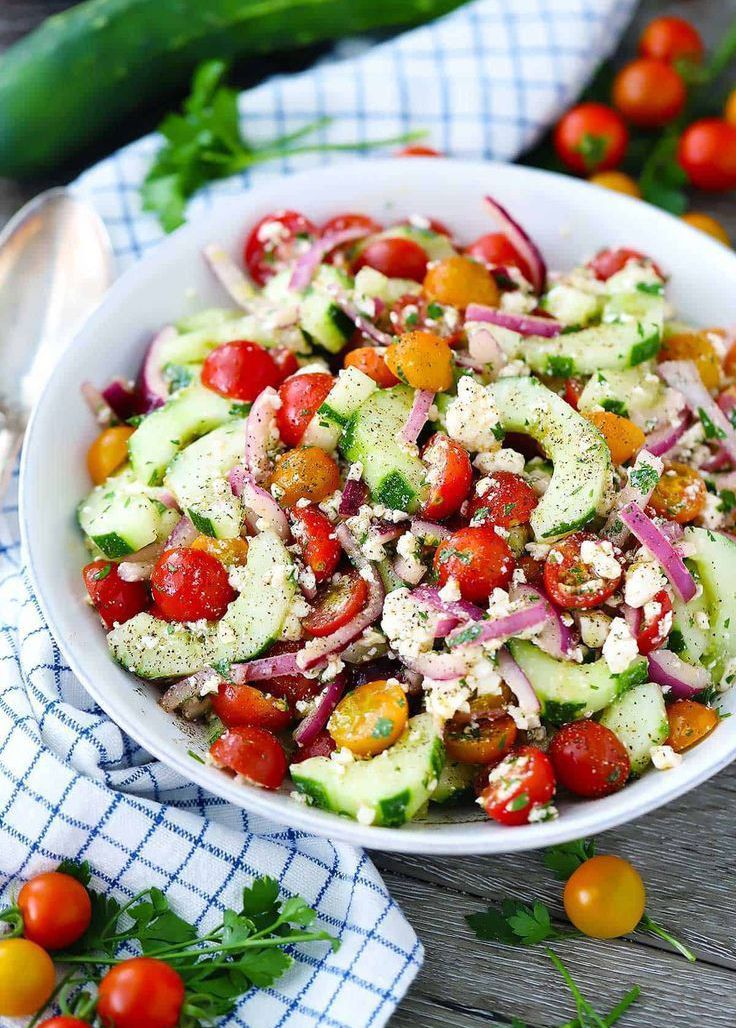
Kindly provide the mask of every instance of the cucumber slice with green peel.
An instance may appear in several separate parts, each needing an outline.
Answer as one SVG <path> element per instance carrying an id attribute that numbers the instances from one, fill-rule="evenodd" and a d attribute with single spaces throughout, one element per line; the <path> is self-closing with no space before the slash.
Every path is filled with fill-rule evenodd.
<path id="1" fill-rule="evenodd" d="M 591 293 L 564 283 L 560 283 L 551 287 L 540 301 L 540 307 L 557 320 L 568 326 L 584 326 L 599 317 L 603 304 L 603 297 L 597 294 Z"/>
<path id="2" fill-rule="evenodd" d="M 306 295 L 300 302 L 300 327 L 308 342 L 315 344 L 331 353 L 339 353 L 354 334 L 355 326 L 353 322 L 334 301 L 328 290 L 333 286 L 347 293 L 352 287 L 352 280 L 339 270 L 329 265 L 322 265 L 315 276 L 312 285 L 307 291 Z"/>
<path id="3" fill-rule="evenodd" d="M 648 675 L 648 664 L 646 658 L 640 656 L 621 674 L 612 674 L 604 658 L 590 664 L 579 664 L 553 658 L 528 641 L 515 639 L 508 643 L 513 657 L 527 676 L 542 705 L 542 715 L 556 725 L 586 717 L 604 709 L 629 689 L 645 680 Z"/>
<path id="4" fill-rule="evenodd" d="M 599 371 L 632 367 L 652 358 L 658 353 L 661 343 L 661 325 L 630 321 L 625 323 L 603 324 L 549 338 L 533 336 L 499 340 L 509 358 L 522 360 L 533 370 L 541 374 L 564 377 L 580 374 L 592 374 Z"/>
<path id="5" fill-rule="evenodd" d="M 327 450 L 334 450 L 337 445 L 342 429 L 363 402 L 377 390 L 377 385 L 371 378 L 356 368 L 349 367 L 340 371 L 336 382 L 310 422 L 302 440 L 304 445 L 317 445 Z"/>
<path id="6" fill-rule="evenodd" d="M 77 515 L 81 529 L 106 557 L 118 559 L 137 551 L 150 544 L 167 538 L 179 518 L 178 512 L 162 503 L 163 490 L 142 485 L 135 477 L 130 470 L 126 469 L 95 488 L 86 499 L 79 504 Z"/>
<path id="7" fill-rule="evenodd" d="M 674 590 L 672 597 L 673 609 L 673 622 L 667 646 L 683 660 L 690 663 L 698 663 L 706 652 L 710 649 L 710 614 L 705 592 L 701 587 L 698 594 L 685 604 Z M 693 561 L 689 561 L 689 569 L 698 582 L 700 577 Z"/>
<path id="8" fill-rule="evenodd" d="M 313 757 L 291 766 L 290 773 L 297 790 L 308 798 L 314 806 L 360 820 L 364 819 L 377 826 L 397 827 L 409 820 L 425 805 L 436 788 L 445 759 L 444 745 L 431 714 L 420 714 L 410 719 L 405 733 L 397 742 L 377 756 L 345 765 L 325 757 Z"/>
<path id="9" fill-rule="evenodd" d="M 224 326 L 231 323 L 241 321 L 245 315 L 241 308 L 208 308 L 186 316 L 175 323 L 176 330 L 181 334 L 185 334 L 202 330 L 209 331 L 220 326 Z"/>
<path id="10" fill-rule="evenodd" d="M 142 678 L 153 679 L 189 675 L 210 664 L 236 662 L 250 659 L 261 653 L 279 637 L 295 595 L 294 567 L 286 548 L 274 533 L 266 531 L 250 539 L 247 562 L 240 575 L 240 594 L 229 606 L 221 621 L 194 627 L 160 620 L 146 613 L 140 614 L 109 632 L 108 642 L 112 655 L 122 666 Z"/>
<path id="11" fill-rule="evenodd" d="M 419 295 L 422 290 L 421 284 L 413 280 L 400 278 L 390 278 L 370 266 L 365 266 L 357 272 L 354 282 L 354 291 L 356 302 L 360 308 L 360 299 L 364 298 L 369 300 L 378 299 L 384 303 L 390 305 L 407 295 Z"/>
<path id="12" fill-rule="evenodd" d="M 373 500 L 395 510 L 413 511 L 417 505 L 426 480 L 426 470 L 415 448 L 402 443 L 399 437 L 413 405 L 414 391 L 407 386 L 399 385 L 388 389 L 375 390 L 361 405 L 345 426 L 340 442 L 340 450 L 348 461 L 361 463 L 363 467 L 363 478 L 370 490 Z"/>
<path id="13" fill-rule="evenodd" d="M 268 326 L 268 319 L 248 314 L 233 318 L 226 319 L 216 318 L 209 324 L 179 333 L 161 347 L 160 354 L 162 367 L 167 364 L 180 365 L 204 361 L 212 350 L 223 344 L 246 339 L 260 344 L 265 347 L 272 347 L 278 345 L 277 333 Z"/>
<path id="14" fill-rule="evenodd" d="M 617 293 L 609 297 L 604 305 L 601 318 L 604 323 L 617 322 L 637 321 L 647 325 L 658 326 L 663 332 L 667 304 L 662 292 L 651 293 L 639 290 Z"/>
<path id="15" fill-rule="evenodd" d="M 468 796 L 472 791 L 473 780 L 479 769 L 478 765 L 460 763 L 447 760 L 439 777 L 437 787 L 430 796 L 430 802 L 438 804 L 446 804 L 458 802 Z"/>
<path id="16" fill-rule="evenodd" d="M 243 517 L 243 503 L 234 495 L 228 480 L 228 473 L 244 459 L 245 443 L 244 419 L 216 429 L 192 443 L 173 459 L 165 479 L 165 485 L 174 495 L 179 505 L 200 532 L 214 538 L 231 539 L 240 536 Z"/>
<path id="17" fill-rule="evenodd" d="M 165 404 L 145 417 L 128 441 L 128 445 L 132 469 L 139 481 L 152 485 L 160 484 L 167 469 L 177 454 L 193 440 L 218 427 L 234 417 L 242 416 L 242 407 L 196 383 L 173 395 Z"/>
<path id="18" fill-rule="evenodd" d="M 377 240 L 395 238 L 405 239 L 416 243 L 424 249 L 430 261 L 441 260 L 454 255 L 458 252 L 453 246 L 448 237 L 427 228 L 422 228 L 409 224 L 392 226 L 361 241 L 355 249 L 358 256 L 369 245 Z"/>
<path id="19" fill-rule="evenodd" d="M 553 463 L 553 473 L 549 486 L 529 519 L 537 540 L 553 540 L 581 528 L 594 517 L 611 483 L 611 463 L 610 452 L 602 436 L 592 424 L 575 411 L 560 397 L 532 377 L 501 379 L 487 388 L 490 399 L 498 410 L 501 427 L 507 432 L 517 432 L 531 435 L 543 448 Z"/>
<path id="20" fill-rule="evenodd" d="M 651 763 L 651 747 L 664 744 L 669 735 L 669 724 L 661 686 L 652 682 L 645 682 L 634 687 L 607 707 L 600 719 L 600 723 L 614 732 L 628 752 L 632 773 L 641 774 Z"/>
<path id="21" fill-rule="evenodd" d="M 701 657 L 703 663 L 712 671 L 716 680 L 722 676 L 727 667 L 736 657 L 736 542 L 725 534 L 697 527 L 688 527 L 685 531 L 685 542 L 694 544 L 696 553 L 691 558 L 699 575 L 710 622 L 707 648 Z M 697 597 L 691 603 L 697 603 Z"/>
<path id="22" fill-rule="evenodd" d="M 600 371 L 591 375 L 583 390 L 578 403 L 578 410 L 582 412 L 603 409 L 630 419 L 647 431 L 654 426 L 666 396 L 666 389 L 661 379 L 653 373 L 650 364 L 643 364 L 634 368 Z"/>

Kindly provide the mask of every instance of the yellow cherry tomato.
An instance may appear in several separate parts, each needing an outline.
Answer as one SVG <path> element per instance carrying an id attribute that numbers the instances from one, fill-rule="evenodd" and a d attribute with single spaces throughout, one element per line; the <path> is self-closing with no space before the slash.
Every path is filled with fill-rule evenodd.
<path id="1" fill-rule="evenodd" d="M 636 181 L 629 175 L 623 172 L 615 170 L 609 170 L 596 173 L 591 176 L 588 181 L 598 186 L 636 198 L 641 198 L 641 191 Z"/>
<path id="2" fill-rule="evenodd" d="M 436 334 L 424 331 L 413 331 L 401 335 L 396 343 L 389 346 L 385 355 L 386 364 L 394 375 L 414 388 L 436 392 L 447 390 L 453 385 L 452 360 L 452 352 L 447 342 Z"/>
<path id="3" fill-rule="evenodd" d="M 692 521 L 700 515 L 706 505 L 707 489 L 704 481 L 697 471 L 683 462 L 666 462 L 664 471 L 650 499 L 650 504 L 656 513 L 669 520 L 684 524 Z"/>
<path id="4" fill-rule="evenodd" d="M 633 458 L 645 444 L 645 436 L 643 432 L 638 426 L 628 419 L 608 411 L 590 411 L 584 413 L 584 417 L 592 423 L 603 436 L 609 448 L 613 464 L 617 466 L 622 465 Z"/>
<path id="5" fill-rule="evenodd" d="M 734 126 L 736 126 L 736 89 L 733 89 L 727 99 L 724 108 L 724 117 L 725 121 Z"/>
<path id="6" fill-rule="evenodd" d="M 0 1015 L 15 1017 L 35 1014 L 45 1006 L 55 987 L 55 971 L 53 963 L 47 952 L 34 942 L 21 938 L 14 938 L 0 941 Z"/>
<path id="7" fill-rule="evenodd" d="M 679 699 L 668 706 L 667 713 L 670 729 L 669 736 L 667 742 L 676 752 L 680 753 L 695 745 L 712 732 L 719 722 L 719 714 L 713 709 L 696 701 L 685 699 Z"/>
<path id="8" fill-rule="evenodd" d="M 92 481 L 97 485 L 103 482 L 128 459 L 128 440 L 135 430 L 131 427 L 123 425 L 109 427 L 103 430 L 90 447 L 87 454 L 87 466 Z"/>
<path id="9" fill-rule="evenodd" d="M 566 883 L 563 898 L 566 914 L 574 926 L 585 935 L 599 939 L 617 938 L 633 931 L 644 914 L 646 899 L 645 887 L 639 874 L 629 862 L 617 856 L 604 855 L 591 858 L 579 866 Z"/>
<path id="10" fill-rule="evenodd" d="M 677 333 L 669 336 L 663 341 L 658 357 L 659 361 L 682 360 L 690 360 L 695 363 L 704 384 L 709 391 L 719 387 L 721 376 L 721 368 L 719 356 L 707 332 Z"/>
<path id="11" fill-rule="evenodd" d="M 244 565 L 247 561 L 248 549 L 248 544 L 246 540 L 241 538 L 225 539 L 217 539 L 204 535 L 200 535 L 191 543 L 191 548 L 207 552 L 227 567 Z"/>
<path id="12" fill-rule="evenodd" d="M 301 498 L 318 503 L 334 493 L 340 484 L 340 472 L 335 460 L 323 450 L 315 446 L 307 446 L 287 451 L 279 456 L 276 461 L 270 484 L 276 487 L 275 494 L 283 507 L 291 507 Z"/>
<path id="13" fill-rule="evenodd" d="M 397 741 L 404 731 L 408 720 L 408 704 L 404 691 L 396 681 L 377 680 L 358 687 L 343 698 L 333 712 L 328 723 L 328 730 L 337 746 L 347 748 L 357 757 L 371 757 L 381 752 Z"/>
<path id="14" fill-rule="evenodd" d="M 702 212 L 689 212 L 682 215 L 682 220 L 692 226 L 709 235 L 726 246 L 731 247 L 732 243 L 729 235 L 726 229 L 717 219 L 706 213 Z"/>
<path id="15" fill-rule="evenodd" d="M 499 290 L 494 279 L 486 267 L 469 257 L 458 255 L 454 255 L 432 265 L 427 271 L 423 284 L 424 292 L 428 300 L 463 309 L 472 303 L 494 306 L 499 304 Z"/>

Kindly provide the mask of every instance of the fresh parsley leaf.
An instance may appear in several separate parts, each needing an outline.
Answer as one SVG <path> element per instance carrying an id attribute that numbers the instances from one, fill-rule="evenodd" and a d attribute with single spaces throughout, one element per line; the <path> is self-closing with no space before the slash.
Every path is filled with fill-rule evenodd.
<path id="1" fill-rule="evenodd" d="M 643 198 L 647 201 L 661 207 L 673 214 L 680 215 L 687 209 L 688 202 L 685 190 L 687 183 L 687 176 L 677 160 L 677 149 L 680 135 L 674 128 L 666 131 L 655 145 L 644 163 L 639 181 Z"/>
<path id="2" fill-rule="evenodd" d="M 595 840 L 582 839 L 548 848 L 545 852 L 543 859 L 544 866 L 555 874 L 559 881 L 566 881 L 578 867 L 595 855 Z"/>
<path id="3" fill-rule="evenodd" d="M 536 901 L 531 907 L 520 901 L 505 899 L 499 909 L 489 906 L 486 911 L 466 916 L 466 921 L 479 938 L 489 941 L 498 941 L 508 945 L 534 945 L 547 940 L 567 938 L 569 934 L 562 934 L 552 924 L 549 910 L 543 903 Z"/>
<path id="4" fill-rule="evenodd" d="M 77 861 L 65 859 L 59 865 L 57 869 L 57 873 L 62 873 L 74 878 L 87 887 L 91 879 L 91 870 L 89 862 L 85 861 L 81 863 Z"/>

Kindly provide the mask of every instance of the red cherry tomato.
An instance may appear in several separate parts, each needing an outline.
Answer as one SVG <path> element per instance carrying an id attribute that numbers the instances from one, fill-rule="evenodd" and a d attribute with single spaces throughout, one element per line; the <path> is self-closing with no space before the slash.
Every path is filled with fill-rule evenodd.
<path id="1" fill-rule="evenodd" d="M 299 365 L 295 353 L 286 347 L 277 347 L 270 351 L 273 360 L 278 372 L 280 383 L 298 371 Z"/>
<path id="2" fill-rule="evenodd" d="M 554 143 L 557 154 L 566 166 L 577 173 L 584 174 L 615 168 L 623 159 L 628 143 L 628 131 L 622 117 L 611 108 L 597 102 L 585 102 L 569 110 L 556 125 L 554 132 Z"/>
<path id="3" fill-rule="evenodd" d="M 357 213 L 345 213 L 334 217 L 327 221 L 321 228 L 321 233 L 323 236 L 334 232 L 340 232 L 346 229 L 358 228 L 363 229 L 369 234 L 380 232 L 383 227 L 369 216 Z"/>
<path id="4" fill-rule="evenodd" d="M 127 582 L 120 579 L 116 563 L 106 560 L 96 560 L 83 568 L 83 577 L 88 593 L 106 628 L 110 629 L 117 623 L 122 624 L 149 607 L 151 601 L 145 582 Z"/>
<path id="5" fill-rule="evenodd" d="M 501 470 L 490 474 L 482 493 L 476 493 L 469 502 L 468 516 L 471 525 L 480 525 L 488 523 L 508 528 L 528 523 L 532 512 L 536 508 L 538 501 L 537 495 L 528 483 L 518 475 L 511 472 Z"/>
<path id="6" fill-rule="evenodd" d="M 565 380 L 564 395 L 565 400 L 573 409 L 578 410 L 579 401 L 585 384 L 579 379 L 575 378 L 569 378 Z"/>
<path id="7" fill-rule="evenodd" d="M 612 578 L 599 577 L 592 566 L 582 560 L 581 553 L 582 544 L 587 541 L 598 543 L 597 537 L 590 533 L 581 531 L 569 536 L 552 547 L 547 556 L 544 569 L 544 582 L 548 594 L 557 605 L 564 608 L 587 609 L 599 605 L 612 595 L 620 583 L 623 571 L 619 563 L 619 574 Z"/>
<path id="8" fill-rule="evenodd" d="M 482 804 L 488 816 L 502 824 L 512 826 L 526 824 L 533 809 L 543 806 L 551 801 L 555 792 L 555 778 L 552 764 L 548 756 L 536 747 L 525 746 L 510 754 L 490 771 L 487 785 L 481 794 Z"/>
<path id="9" fill-rule="evenodd" d="M 287 447 L 295 447 L 300 443 L 308 425 L 334 384 L 334 378 L 327 373 L 313 372 L 294 375 L 282 383 L 278 391 L 282 406 L 277 410 L 276 419 L 281 439 Z"/>
<path id="10" fill-rule="evenodd" d="M 411 144 L 398 151 L 394 156 L 401 157 L 440 157 L 444 156 L 441 152 L 429 146 L 418 144 Z"/>
<path id="11" fill-rule="evenodd" d="M 228 606 L 236 597 L 236 592 L 229 583 L 227 571 L 221 562 L 205 551 L 185 548 L 176 548 L 164 552 L 156 564 L 151 577 L 152 592 L 157 605 L 167 618 L 179 621 L 218 620 L 223 616 Z"/>
<path id="12" fill-rule="evenodd" d="M 719 118 L 711 117 L 694 122 L 682 134 L 678 148 L 678 161 L 695 187 L 710 191 L 724 191 L 736 188 L 736 127 Z"/>
<path id="13" fill-rule="evenodd" d="M 704 52 L 703 40 L 696 28 L 686 20 L 673 16 L 657 17 L 646 26 L 639 40 L 639 53 L 644 56 L 672 63 L 680 60 L 701 63 Z"/>
<path id="14" fill-rule="evenodd" d="M 582 720 L 563 725 L 554 736 L 548 751 L 558 783 L 577 795 L 590 798 L 602 797 L 618 791 L 625 785 L 630 773 L 630 763 L 627 750 L 615 734 L 605 726 L 590 720 Z"/>
<path id="15" fill-rule="evenodd" d="M 276 387 L 281 380 L 279 371 L 270 353 L 257 343 L 248 341 L 234 341 L 219 346 L 209 354 L 204 363 L 201 376 L 203 385 L 222 396 L 246 402 L 254 400 L 267 386 Z"/>
<path id="16" fill-rule="evenodd" d="M 309 678 L 300 674 L 291 674 L 274 677 L 262 683 L 262 688 L 267 691 L 273 696 L 285 699 L 294 712 L 298 702 L 313 698 L 322 691 L 323 685 L 317 677 Z M 268 653 L 269 657 L 281 654 L 297 652 L 304 645 L 300 642 L 283 641 L 273 644 Z"/>
<path id="17" fill-rule="evenodd" d="M 278 789 L 287 773 L 287 760 L 282 746 L 271 732 L 263 728 L 243 725 L 228 729 L 210 748 L 210 755 L 217 766 L 231 771 L 245 778 L 251 783 L 270 790 Z"/>
<path id="18" fill-rule="evenodd" d="M 308 745 L 299 748 L 292 756 L 291 761 L 292 764 L 301 762 L 315 756 L 321 756 L 328 757 L 337 747 L 331 735 L 326 729 L 322 729 Z"/>
<path id="19" fill-rule="evenodd" d="M 375 238 L 364 247 L 354 265 L 354 272 L 365 266 L 371 267 L 390 278 L 403 278 L 423 282 L 426 272 L 428 260 L 426 251 L 417 243 L 412 240 L 399 237 Z"/>
<path id="20" fill-rule="evenodd" d="M 669 636 L 672 627 L 673 615 L 673 605 L 667 590 L 662 590 L 654 596 L 652 603 L 657 605 L 658 609 L 656 614 L 651 618 L 643 620 L 637 636 L 637 644 L 640 653 L 646 655 L 661 647 Z"/>
<path id="21" fill-rule="evenodd" d="M 167 963 L 148 957 L 136 957 L 124 961 L 107 972 L 100 983 L 98 997 L 97 1012 L 102 1022 L 109 1028 L 176 1028 L 185 996 L 185 987 L 179 974 Z"/>
<path id="22" fill-rule="evenodd" d="M 267 695 L 259 689 L 247 684 L 238 685 L 230 682 L 221 682 L 218 692 L 211 697 L 213 711 L 227 727 L 243 725 L 251 725 L 279 732 L 290 724 L 292 716 L 287 704 L 283 699 L 275 699 Z M 268 688 L 268 683 L 264 683 L 264 688 Z"/>
<path id="23" fill-rule="evenodd" d="M 629 260 L 647 260 L 646 256 L 638 251 L 626 248 L 602 250 L 589 262 L 589 266 L 599 280 L 605 281 L 624 268 Z M 655 270 L 661 275 L 661 271 L 656 264 L 652 262 Z"/>
<path id="24" fill-rule="evenodd" d="M 484 603 L 495 588 L 507 588 L 515 566 L 513 554 L 508 545 L 493 529 L 486 527 L 467 527 L 457 531 L 441 543 L 435 553 L 434 566 L 440 586 L 444 586 L 451 577 L 457 580 L 463 599 L 476 603 Z"/>
<path id="25" fill-rule="evenodd" d="M 314 237 L 319 233 L 314 223 L 300 213 L 289 210 L 282 210 L 267 215 L 258 222 L 251 231 L 246 241 L 244 249 L 244 263 L 252 279 L 261 286 L 295 256 L 300 242 L 306 238 Z"/>
<path id="26" fill-rule="evenodd" d="M 516 267 L 527 280 L 531 281 L 532 275 L 528 264 L 503 233 L 490 233 L 480 237 L 467 247 L 465 252 L 475 259 L 491 267 L 500 266 L 504 267 L 511 266 Z"/>
<path id="27" fill-rule="evenodd" d="M 430 486 L 429 492 L 422 505 L 422 514 L 433 520 L 439 521 L 449 517 L 458 511 L 468 494 L 472 483 L 472 468 L 467 451 L 444 433 L 438 432 L 429 439 L 422 451 L 422 459 L 428 467 L 427 480 Z"/>
<path id="28" fill-rule="evenodd" d="M 17 905 L 23 917 L 24 936 L 47 950 L 60 950 L 75 943 L 89 927 L 92 911 L 89 894 L 83 884 L 68 874 L 56 872 L 47 872 L 38 875 L 24 884 L 18 895 Z"/>
<path id="29" fill-rule="evenodd" d="M 661 127 L 673 120 L 682 112 L 686 99 L 686 87 L 681 77 L 671 65 L 652 58 L 642 57 L 631 62 L 619 71 L 614 80 L 612 94 L 614 105 L 627 120 L 638 127 L 649 128 Z"/>
<path id="30" fill-rule="evenodd" d="M 37 1028 L 91 1028 L 90 1023 L 79 1018 L 62 1015 L 43 1021 Z"/>
<path id="31" fill-rule="evenodd" d="M 332 576 L 340 561 L 342 554 L 342 548 L 335 535 L 334 528 L 327 516 L 315 505 L 294 507 L 289 511 L 292 523 L 292 534 L 298 546 L 305 563 L 313 571 L 317 583 L 322 583 Z"/>
<path id="32" fill-rule="evenodd" d="M 303 622 L 303 626 L 311 635 L 320 637 L 330 635 L 353 619 L 365 606 L 368 595 L 367 583 L 356 570 L 351 570 L 327 585 L 319 592 L 313 609 Z"/>

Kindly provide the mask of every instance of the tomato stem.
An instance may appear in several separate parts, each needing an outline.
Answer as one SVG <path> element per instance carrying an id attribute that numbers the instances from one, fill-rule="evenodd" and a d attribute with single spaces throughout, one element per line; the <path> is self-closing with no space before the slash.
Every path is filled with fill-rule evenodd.
<path id="1" fill-rule="evenodd" d="M 17 906 L 11 906 L 0 912 L 0 921 L 6 922 L 10 927 L 9 932 L 3 932 L 1 937 L 5 939 L 22 937 L 24 929 L 24 924 L 21 912 Z"/>
<path id="2" fill-rule="evenodd" d="M 665 929 L 652 920 L 647 914 L 645 914 L 637 927 L 642 930 L 657 936 L 667 942 L 678 952 L 690 962 L 696 962 L 697 957 L 685 944 L 681 942 Z"/>

